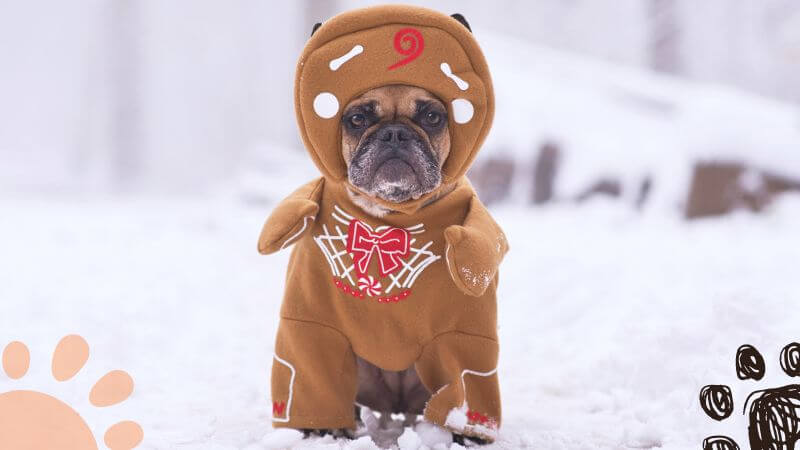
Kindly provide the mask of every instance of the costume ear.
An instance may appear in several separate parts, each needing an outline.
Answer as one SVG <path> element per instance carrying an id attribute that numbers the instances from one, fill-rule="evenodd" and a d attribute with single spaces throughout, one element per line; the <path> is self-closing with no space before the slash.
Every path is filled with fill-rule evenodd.
<path id="1" fill-rule="evenodd" d="M 455 19 L 462 24 L 471 32 L 472 32 L 471 28 L 469 24 L 463 15 L 459 13 L 455 13 L 450 16 Z"/>
<path id="2" fill-rule="evenodd" d="M 314 24 L 312 29 L 311 36 L 313 36 L 313 35 L 322 24 L 321 21 L 320 23 L 316 23 Z"/>

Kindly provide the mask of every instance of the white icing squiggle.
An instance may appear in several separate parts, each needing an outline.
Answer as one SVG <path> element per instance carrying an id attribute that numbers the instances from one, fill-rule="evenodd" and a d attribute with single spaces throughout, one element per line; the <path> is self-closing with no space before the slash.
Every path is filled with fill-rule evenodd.
<path id="1" fill-rule="evenodd" d="M 347 62 L 351 59 L 360 54 L 364 51 L 364 47 L 360 45 L 355 45 L 349 52 L 342 56 L 335 59 L 331 60 L 329 64 L 329 68 L 333 71 L 338 70 L 343 64 Z"/>
<path id="2" fill-rule="evenodd" d="M 469 88 L 469 83 L 457 76 L 452 73 L 452 70 L 448 63 L 444 62 L 439 66 L 441 70 L 448 78 L 452 79 L 460 90 L 465 91 Z"/>

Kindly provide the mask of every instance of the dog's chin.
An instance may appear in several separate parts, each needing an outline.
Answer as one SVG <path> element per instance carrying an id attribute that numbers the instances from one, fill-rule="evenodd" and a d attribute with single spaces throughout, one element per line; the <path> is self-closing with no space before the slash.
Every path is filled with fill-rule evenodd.
<path id="1" fill-rule="evenodd" d="M 412 166 L 407 162 L 399 158 L 391 158 L 383 163 L 376 171 L 373 179 L 371 191 L 378 197 L 384 200 L 396 203 L 400 203 L 422 195 L 422 189 L 418 178 Z"/>

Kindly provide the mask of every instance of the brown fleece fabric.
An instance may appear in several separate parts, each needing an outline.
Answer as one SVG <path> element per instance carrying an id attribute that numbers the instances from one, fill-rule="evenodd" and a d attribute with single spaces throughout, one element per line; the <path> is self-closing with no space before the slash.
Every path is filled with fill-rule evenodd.
<path id="1" fill-rule="evenodd" d="M 498 265 L 509 248 L 504 235 L 480 201 L 464 175 L 490 127 L 493 110 L 492 83 L 481 51 L 467 28 L 448 16 L 417 7 L 386 6 L 363 9 L 342 14 L 325 23 L 310 39 L 298 63 L 296 90 L 297 117 L 306 146 L 324 176 L 301 187 L 280 203 L 264 224 L 257 249 L 265 255 L 294 244 L 289 264 L 272 371 L 273 424 L 277 427 L 308 428 L 354 428 L 353 406 L 357 385 L 356 355 L 385 370 L 400 371 L 414 365 L 424 385 L 433 395 L 425 409 L 425 419 L 463 434 L 495 440 L 501 414 L 497 373 L 496 293 Z M 456 185 L 453 191 L 430 203 L 433 192 L 422 199 L 390 205 L 396 211 L 375 219 L 350 200 L 345 165 L 340 152 L 339 129 L 343 105 L 364 91 L 388 84 L 405 84 L 423 87 L 442 98 L 450 110 L 451 151 L 444 166 L 445 180 Z M 469 100 L 475 111 L 467 122 L 451 102 L 458 99 Z M 412 43 L 403 44 L 406 33 L 415 36 L 422 51 L 404 64 L 396 65 L 413 54 Z M 325 91 L 337 98 L 338 110 L 316 98 Z M 441 64 L 446 63 L 459 82 L 447 75 Z"/>

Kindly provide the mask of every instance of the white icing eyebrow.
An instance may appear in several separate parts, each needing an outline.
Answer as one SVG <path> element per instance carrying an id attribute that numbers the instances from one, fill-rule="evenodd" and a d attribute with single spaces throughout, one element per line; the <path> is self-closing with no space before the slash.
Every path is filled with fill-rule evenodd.
<path id="1" fill-rule="evenodd" d="M 457 86 L 460 90 L 465 91 L 469 88 L 469 83 L 457 76 L 453 74 L 451 68 L 448 63 L 444 62 L 440 66 L 441 71 L 448 77 L 454 81 Z"/>
<path id="2" fill-rule="evenodd" d="M 360 54 L 364 51 L 364 47 L 361 45 L 355 45 L 349 52 L 342 56 L 335 59 L 331 60 L 329 64 L 329 68 L 333 71 L 338 70 L 343 64 L 347 62 L 351 59 Z"/>

